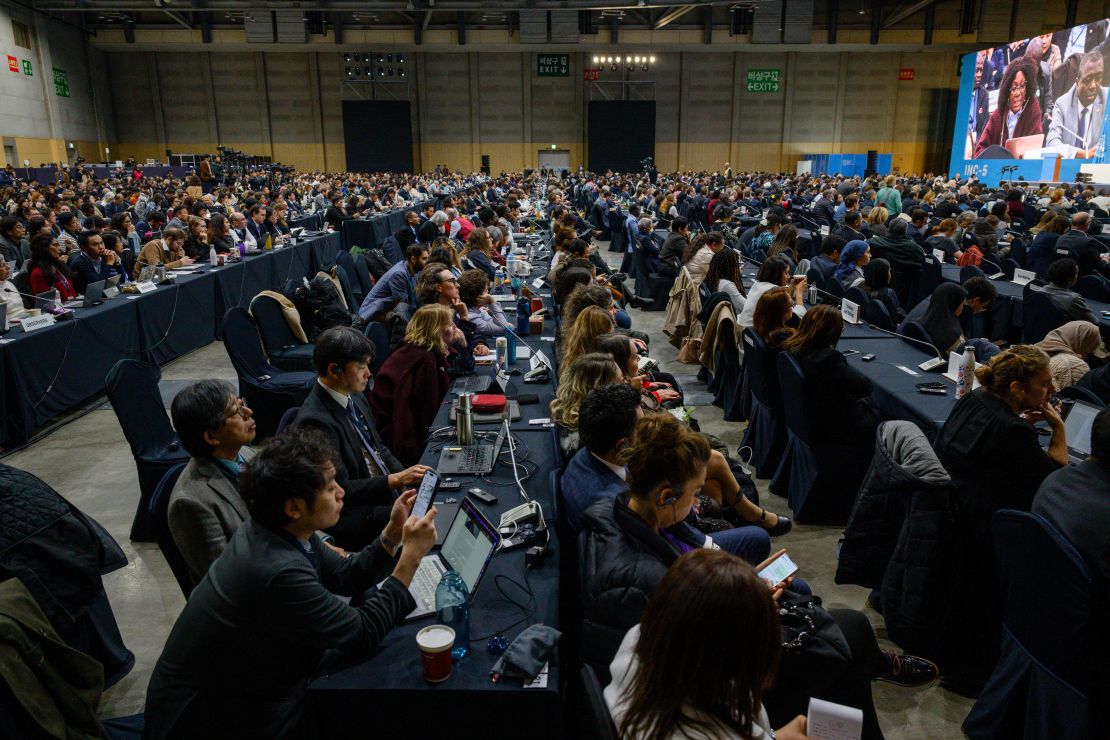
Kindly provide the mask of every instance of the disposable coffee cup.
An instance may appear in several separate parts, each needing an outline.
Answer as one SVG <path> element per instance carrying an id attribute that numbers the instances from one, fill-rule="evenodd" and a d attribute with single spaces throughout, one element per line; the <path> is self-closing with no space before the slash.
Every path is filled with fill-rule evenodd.
<path id="1" fill-rule="evenodd" d="M 424 679 L 429 682 L 436 683 L 444 681 L 450 676 L 452 667 L 452 657 L 451 652 L 455 639 L 455 631 L 448 626 L 436 624 L 423 628 L 417 634 L 416 639 L 421 652 L 421 659 Z"/>

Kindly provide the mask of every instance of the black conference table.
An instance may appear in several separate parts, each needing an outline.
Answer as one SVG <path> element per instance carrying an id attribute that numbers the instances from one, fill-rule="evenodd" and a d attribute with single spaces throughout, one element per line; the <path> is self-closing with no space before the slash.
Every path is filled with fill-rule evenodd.
<path id="1" fill-rule="evenodd" d="M 411 211 L 418 211 L 429 203 L 434 204 L 437 210 L 441 209 L 444 198 L 451 196 L 453 192 L 440 195 L 436 195 L 412 205 L 364 218 L 350 219 L 342 223 L 343 247 L 348 250 L 353 246 L 358 246 L 364 249 L 380 248 L 387 238 L 401 229 L 405 224 L 405 215 Z"/>
<path id="2" fill-rule="evenodd" d="M 174 271 L 174 282 L 142 295 L 120 295 L 95 307 L 75 309 L 73 318 L 27 334 L 17 325 L 0 338 L 0 445 L 9 446 L 29 438 L 34 430 L 103 392 L 106 374 L 121 359 L 140 359 L 160 365 L 206 345 L 218 337 L 224 311 L 233 306 L 246 306 L 259 291 L 270 289 L 280 290 L 289 280 L 299 280 L 334 262 L 342 243 L 340 235 L 330 233 L 216 268 L 204 264 L 192 271 Z"/>
<path id="3" fill-rule="evenodd" d="M 527 626 L 538 623 L 559 627 L 559 544 L 555 532 L 556 509 L 549 477 L 559 464 L 552 429 L 528 423 L 530 419 L 548 418 L 554 383 L 524 384 L 520 375 L 510 377 L 509 396 L 536 394 L 540 402 L 521 406 L 521 418 L 510 425 L 519 460 L 526 460 L 530 473 L 522 483 L 529 496 L 541 504 L 551 538 L 545 562 L 529 571 L 524 568 L 524 548 L 495 554 L 471 602 L 471 653 L 453 666 L 451 677 L 439 685 L 424 682 L 415 633 L 435 621 L 432 615 L 394 627 L 368 661 L 319 677 L 309 686 L 308 703 L 314 725 L 330 736 L 351 736 L 372 727 L 376 736 L 423 737 L 537 738 L 561 736 L 560 672 L 557 657 L 550 661 L 546 688 L 524 688 L 520 682 L 507 679 L 492 684 L 488 673 L 498 657 L 487 652 L 486 640 L 473 641 L 500 631 L 511 641 Z M 436 494 L 436 501 L 464 496 L 467 488 L 477 486 L 499 498 L 495 505 L 476 504 L 496 527 L 501 513 L 522 503 L 512 472 L 507 442 L 493 474 L 484 478 L 454 475 L 462 484 L 461 491 Z M 526 602 L 529 596 L 509 580 L 529 585 L 536 601 L 527 618 L 521 609 L 510 603 L 497 587 L 519 602 Z M 450 426 L 449 411 L 455 397 L 449 393 L 431 428 Z M 425 448 L 421 463 L 436 466 L 443 442 L 431 441 Z M 554 361 L 554 342 L 532 335 L 525 340 Z M 499 429 L 495 423 L 475 427 L 491 439 Z M 549 318 L 543 334 L 554 334 L 554 324 Z M 528 360 L 518 360 L 517 368 L 528 371 Z M 437 528 L 451 525 L 437 520 Z"/>

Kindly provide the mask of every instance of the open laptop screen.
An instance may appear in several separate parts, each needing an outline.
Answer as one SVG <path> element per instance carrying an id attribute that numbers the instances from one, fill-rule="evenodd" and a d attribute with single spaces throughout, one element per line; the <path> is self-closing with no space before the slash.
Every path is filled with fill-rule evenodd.
<path id="1" fill-rule="evenodd" d="M 1085 459 L 1090 455 L 1091 433 L 1092 424 L 1100 409 L 1085 403 L 1077 401 L 1073 406 L 1065 421 L 1065 429 L 1069 452 L 1077 457 Z"/>
<path id="2" fill-rule="evenodd" d="M 464 498 L 461 508 L 450 529 L 441 551 L 441 555 L 446 565 L 452 570 L 458 572 L 467 586 L 468 591 L 472 593 L 489 559 L 500 542 L 500 537 L 489 522 L 484 519 L 468 500 Z"/>

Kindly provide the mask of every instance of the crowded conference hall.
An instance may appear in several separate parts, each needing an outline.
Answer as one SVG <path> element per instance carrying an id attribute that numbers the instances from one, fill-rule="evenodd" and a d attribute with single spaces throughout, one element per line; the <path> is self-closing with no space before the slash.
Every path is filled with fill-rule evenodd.
<path id="1" fill-rule="evenodd" d="M 1105 629 L 1110 577 L 1110 274 L 1110 21 L 1102 4 L 966 0 L 693 2 L 249 2 L 242 0 L 0 0 L 0 140 L 0 737 L 128 740 L 364 737 L 589 740 L 1021 740 L 1110 738 L 1110 642 Z"/>

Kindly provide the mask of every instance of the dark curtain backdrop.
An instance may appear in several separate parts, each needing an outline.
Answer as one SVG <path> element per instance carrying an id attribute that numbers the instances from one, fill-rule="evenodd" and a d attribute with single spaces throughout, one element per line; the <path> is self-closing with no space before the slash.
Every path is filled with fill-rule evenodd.
<path id="1" fill-rule="evenodd" d="M 643 169 L 641 162 L 646 157 L 654 157 L 655 125 L 656 116 L 655 101 L 591 101 L 588 105 L 588 168 L 596 173 L 611 170 L 618 172 L 637 172 Z"/>

